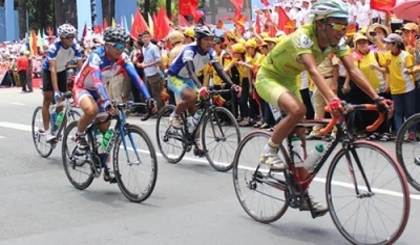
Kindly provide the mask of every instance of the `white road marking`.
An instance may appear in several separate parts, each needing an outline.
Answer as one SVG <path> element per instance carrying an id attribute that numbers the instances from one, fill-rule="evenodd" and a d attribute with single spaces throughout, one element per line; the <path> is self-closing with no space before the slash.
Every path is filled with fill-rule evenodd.
<path id="1" fill-rule="evenodd" d="M 25 106 L 25 104 L 17 102 L 12 102 L 13 105 Z"/>
<path id="2" fill-rule="evenodd" d="M 9 122 L 0 122 L 0 127 L 8 128 L 13 129 L 24 131 L 30 132 L 32 131 L 32 127 L 28 125 L 15 123 Z"/>
<path id="3" fill-rule="evenodd" d="M 0 136 L 0 139 L 4 139 L 6 137 Z"/>
<path id="4" fill-rule="evenodd" d="M 7 122 L 0 122 L 0 127 L 2 127 L 14 129 L 18 130 L 31 132 L 32 131 L 31 126 L 22 124 Z M 373 191 L 379 193 L 389 195 L 391 196 L 402 197 L 402 193 L 383 189 L 373 188 Z M 332 184 L 338 186 L 340 186 L 348 188 L 354 188 L 354 184 L 338 181 L 333 181 Z M 207 160 L 184 156 L 182 160 L 185 160 L 202 163 L 208 163 L 208 161 Z M 319 178 L 315 177 L 313 181 L 321 183 L 326 183 L 326 179 L 324 178 Z M 420 200 L 420 195 L 411 194 L 409 198 L 416 200 Z M 162 157 L 164 156 L 160 153 L 156 152 L 157 157 Z M 245 169 L 254 170 L 248 167 L 240 167 L 241 169 Z M 139 152 L 147 153 L 147 151 L 143 150 L 139 150 Z M 359 187 L 364 190 L 366 189 L 366 187 L 362 186 Z M 127 149 L 133 151 L 132 147 Z M 223 164 L 228 165 L 227 163 L 220 163 L 218 164 Z M 0 138 L 5 138 L 1 136 L 0 136 Z"/>

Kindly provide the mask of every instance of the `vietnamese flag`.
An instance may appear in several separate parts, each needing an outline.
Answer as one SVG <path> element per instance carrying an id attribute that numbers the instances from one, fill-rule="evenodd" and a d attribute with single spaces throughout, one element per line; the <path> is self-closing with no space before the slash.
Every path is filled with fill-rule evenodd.
<path id="1" fill-rule="evenodd" d="M 219 29 L 224 29 L 224 23 L 220 18 L 217 23 L 217 24 L 216 28 Z"/>
<path id="2" fill-rule="evenodd" d="M 104 17 L 104 21 L 103 24 L 104 22 L 103 27 L 105 29 L 109 28 L 108 27 L 107 19 L 105 18 Z"/>
<path id="3" fill-rule="evenodd" d="M 396 4 L 396 0 L 371 0 L 370 3 L 370 8 L 373 9 L 391 14 Z"/>
<path id="4" fill-rule="evenodd" d="M 260 21 L 261 22 L 259 14 L 257 14 L 256 21 L 256 31 L 259 35 L 261 32 L 261 25 Z"/>
<path id="5" fill-rule="evenodd" d="M 283 31 L 287 34 L 289 34 L 294 31 L 295 27 L 294 22 L 291 20 L 290 19 L 287 14 L 282 7 L 279 7 L 278 10 L 278 17 L 279 15 L 278 21 L 278 25 L 279 29 Z"/>
<path id="6" fill-rule="evenodd" d="M 181 26 L 190 27 L 190 23 L 184 18 L 185 17 L 179 14 L 178 17 L 178 25 Z"/>
<path id="7" fill-rule="evenodd" d="M 265 6 L 269 6 L 270 4 L 268 0 L 261 0 L 261 3 Z"/>
<path id="8" fill-rule="evenodd" d="M 158 14 L 156 18 L 156 27 L 160 27 L 155 29 L 155 36 L 157 40 L 161 40 L 163 39 L 167 36 L 171 29 L 170 26 L 170 22 L 165 10 L 163 6 L 161 6 Z"/>
<path id="9" fill-rule="evenodd" d="M 243 8 L 244 3 L 243 0 L 230 0 L 231 2 L 234 6 L 236 11 L 234 12 L 238 11 L 239 13 Z"/>
<path id="10" fill-rule="evenodd" d="M 198 7 L 198 0 L 179 0 L 179 15 L 186 16 L 194 16 L 196 11 Z"/>
<path id="11" fill-rule="evenodd" d="M 133 38 L 137 38 L 140 34 L 147 30 L 149 30 L 149 28 L 146 22 L 141 14 L 137 8 L 134 18 L 134 21 L 132 26 L 131 29 L 131 35 Z"/>

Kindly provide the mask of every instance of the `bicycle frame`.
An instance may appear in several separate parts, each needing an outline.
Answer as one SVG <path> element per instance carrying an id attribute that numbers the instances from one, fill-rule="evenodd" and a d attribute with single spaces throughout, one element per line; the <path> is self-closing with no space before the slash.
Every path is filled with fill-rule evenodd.
<path id="1" fill-rule="evenodd" d="M 70 101 L 71 95 L 72 97 L 71 93 L 67 94 L 68 93 L 64 94 L 62 98 L 64 98 L 63 100 L 58 103 L 51 105 L 49 109 L 50 114 L 60 107 L 64 107 L 63 112 L 64 114 L 62 122 L 57 131 L 57 140 L 61 140 L 61 136 L 67 124 L 67 121 L 70 116 L 72 105 Z"/>
<path id="2" fill-rule="evenodd" d="M 103 168 L 107 159 L 111 152 L 116 141 L 120 135 L 124 136 L 127 135 L 127 127 L 129 124 L 126 117 L 124 110 L 126 107 L 125 103 L 117 106 L 118 112 L 117 114 L 113 116 L 109 115 L 105 120 L 101 121 L 96 121 L 89 126 L 86 131 L 87 134 L 90 134 L 93 140 L 91 147 L 92 147 L 94 155 L 98 156 L 101 162 Z M 113 119 L 118 120 L 114 127 L 114 131 L 106 149 L 103 154 L 99 154 L 96 146 L 98 142 L 96 140 L 95 134 L 98 125 L 108 122 Z M 136 145 L 133 139 L 131 134 L 128 133 L 130 142 L 133 149 L 136 155 L 137 161 L 132 162 L 129 157 L 128 152 L 127 140 L 122 136 L 122 140 L 127 159 L 130 164 L 139 164 L 141 161 L 136 149 L 137 149 Z M 141 120 L 147 120 L 148 117 L 150 117 L 150 112 L 147 114 L 149 115 Z"/>

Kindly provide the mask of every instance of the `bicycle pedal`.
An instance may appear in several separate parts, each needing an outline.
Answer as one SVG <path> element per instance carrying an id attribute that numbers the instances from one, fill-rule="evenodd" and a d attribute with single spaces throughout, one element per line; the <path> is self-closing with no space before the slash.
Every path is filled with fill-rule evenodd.
<path id="1" fill-rule="evenodd" d="M 200 157 L 200 158 L 205 156 L 205 152 L 202 150 L 195 148 L 194 149 L 193 154 L 196 156 Z"/>
<path id="2" fill-rule="evenodd" d="M 325 214 L 329 212 L 328 209 L 327 211 L 319 212 L 314 212 L 313 214 L 313 218 L 316 218 L 324 216 Z"/>

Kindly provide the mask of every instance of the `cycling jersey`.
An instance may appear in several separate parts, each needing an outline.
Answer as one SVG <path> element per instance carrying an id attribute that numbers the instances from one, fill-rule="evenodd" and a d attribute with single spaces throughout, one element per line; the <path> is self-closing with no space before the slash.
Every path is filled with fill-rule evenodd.
<path id="1" fill-rule="evenodd" d="M 62 41 L 57 41 L 49 46 L 48 50 L 46 54 L 46 60 L 45 58 L 42 65 L 42 69 L 50 71 L 50 60 L 55 60 L 56 62 L 57 69 L 57 73 L 66 70 L 66 66 L 69 61 L 76 57 L 78 59 L 82 59 L 82 54 L 81 49 L 79 44 L 75 43 L 73 43 L 73 45 L 66 49 L 61 42 Z"/>
<path id="2" fill-rule="evenodd" d="M 318 45 L 317 41 L 315 25 L 309 24 L 301 27 L 290 35 L 285 37 L 283 41 L 278 44 L 267 56 L 267 57 L 260 67 L 264 70 L 264 73 L 268 73 L 272 75 L 279 75 L 294 78 L 306 69 L 300 61 L 300 55 L 307 53 L 313 54 L 317 64 L 320 64 L 323 60 L 329 56 L 332 51 L 338 58 L 348 55 L 344 38 L 340 41 L 338 45 L 334 47 L 329 47 L 322 51 Z"/>
<path id="3" fill-rule="evenodd" d="M 334 47 L 329 47 L 321 51 L 317 41 L 315 24 L 309 24 L 301 27 L 289 36 L 287 36 L 270 52 L 262 63 L 257 75 L 255 86 L 259 95 L 268 102 L 273 105 L 277 105 L 277 100 L 282 93 L 289 91 L 296 95 L 300 99 L 299 89 L 296 80 L 296 78 L 305 68 L 301 61 L 301 54 L 312 54 L 317 64 L 319 64 L 333 52 L 339 58 L 348 55 L 344 37 L 338 45 Z"/>
<path id="4" fill-rule="evenodd" d="M 149 99 L 150 95 L 145 84 L 143 82 L 137 73 L 127 54 L 123 52 L 119 59 L 115 61 L 110 60 L 105 53 L 105 47 L 101 46 L 90 54 L 88 58 L 83 65 L 75 80 L 75 88 L 98 92 L 99 96 L 99 103 L 107 101 L 108 97 L 105 87 L 103 83 L 109 82 L 111 78 L 122 73 L 125 76 L 129 76 L 132 82 L 143 95 L 145 99 Z"/>
<path id="5" fill-rule="evenodd" d="M 209 63 L 213 63 L 218 62 L 218 58 L 216 53 L 212 48 L 204 55 L 200 54 L 198 47 L 196 42 L 184 47 L 184 48 L 174 61 L 173 61 L 168 70 L 168 74 L 171 76 L 178 76 L 184 78 L 190 78 L 187 69 L 185 65 L 187 61 L 192 61 L 194 65 L 195 73 L 201 70 Z"/>

